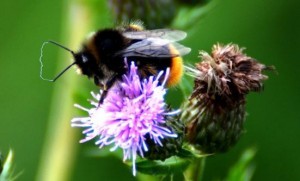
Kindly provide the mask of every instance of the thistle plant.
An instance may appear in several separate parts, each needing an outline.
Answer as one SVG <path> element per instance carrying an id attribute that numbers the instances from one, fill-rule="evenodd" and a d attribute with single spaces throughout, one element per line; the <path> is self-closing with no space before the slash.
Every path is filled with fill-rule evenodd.
<path id="1" fill-rule="evenodd" d="M 193 89 L 182 103 L 179 109 L 169 104 L 165 97 L 168 92 L 166 84 L 170 72 L 169 68 L 147 77 L 141 77 L 137 70 L 139 65 L 130 61 L 128 56 L 127 72 L 108 90 L 102 102 L 100 101 L 103 95 L 102 89 L 92 94 L 92 99 L 88 108 L 75 104 L 76 107 L 88 113 L 83 117 L 76 117 L 72 119 L 71 126 L 81 130 L 83 139 L 78 138 L 79 143 L 94 142 L 101 152 L 103 148 L 108 147 L 112 153 L 117 150 L 122 150 L 123 162 L 131 167 L 133 175 L 140 179 L 139 172 L 150 175 L 156 180 L 175 174 L 183 174 L 186 180 L 199 180 L 203 174 L 203 170 L 205 157 L 222 152 L 226 152 L 237 143 L 244 130 L 244 124 L 246 117 L 246 96 L 251 92 L 258 92 L 262 90 L 264 82 L 268 77 L 262 72 L 271 68 L 246 55 L 238 45 L 232 44 L 225 45 L 215 44 L 210 54 L 200 50 L 200 61 L 193 66 L 186 66 L 186 74 L 194 78 Z M 200 18 L 211 9 L 211 6 L 203 11 L 202 7 L 208 7 L 203 1 L 189 1 L 184 4 L 193 5 L 192 13 L 188 12 L 185 5 L 181 7 L 182 2 L 169 0 L 163 1 L 135 1 L 129 0 L 123 1 L 109 0 L 108 3 L 115 22 L 120 22 L 141 19 L 144 23 L 146 28 L 158 28 L 173 27 L 188 28 L 191 22 L 182 21 L 183 16 L 187 19 L 194 20 Z M 51 165 L 50 175 L 53 176 L 48 180 L 65 180 L 69 175 L 59 176 L 58 168 L 63 167 L 54 161 Z M 69 140 L 75 143 L 77 138 L 72 130 L 72 134 L 64 134 L 63 138 L 73 137 Z M 55 146 L 52 146 L 52 157 L 44 160 L 57 160 Z M 72 162 L 67 159 L 62 170 L 68 170 Z M 54 141 L 61 144 L 52 144 L 64 147 L 65 139 L 63 143 L 57 136 Z M 69 90 L 76 90 L 78 84 L 73 83 Z M 81 19 L 87 25 L 84 27 L 92 27 L 93 22 L 86 22 Z M 47 170 L 45 168 L 40 171 L 40 179 Z M 73 152 L 81 145 L 77 144 L 72 151 Z M 60 117 L 65 117 L 63 112 Z M 87 5 L 88 9 L 94 9 Z M 197 49 L 200 47 L 191 47 Z"/>
<path id="2" fill-rule="evenodd" d="M 252 91 L 257 92 L 261 91 L 263 87 L 263 83 L 268 77 L 262 73 L 265 70 L 273 68 L 264 65 L 243 53 L 243 48 L 239 48 L 238 45 L 233 44 L 223 45 L 217 44 L 213 46 L 211 54 L 200 50 L 200 62 L 195 64 L 195 68 L 186 67 L 194 79 L 194 88 L 191 95 L 184 105 L 181 119 L 186 123 L 186 138 L 191 144 L 202 152 L 207 153 L 225 152 L 238 141 L 244 129 L 244 123 L 246 116 L 246 112 L 245 107 L 247 94 Z"/>
<path id="3" fill-rule="evenodd" d="M 111 152 L 119 148 L 123 150 L 123 162 L 131 158 L 133 176 L 137 174 L 136 161 L 138 156 L 142 159 L 148 159 L 148 162 L 162 161 L 173 156 L 185 159 L 204 157 L 211 153 L 225 152 L 238 141 L 244 129 L 246 96 L 251 91 L 261 91 L 263 82 L 268 77 L 261 72 L 270 68 L 243 53 L 243 49 L 234 44 L 223 45 L 217 44 L 213 46 L 211 55 L 201 50 L 200 55 L 201 61 L 193 67 L 187 67 L 187 71 L 194 79 L 194 88 L 189 98 L 183 104 L 180 118 L 176 116 L 180 111 L 170 111 L 164 99 L 167 90 L 165 86 L 170 70 L 162 71 L 157 75 L 142 79 L 138 73 L 138 67 L 132 62 L 125 75 L 109 89 L 103 103 L 99 103 L 101 96 L 101 90 L 99 94 L 92 93 L 94 100 L 90 102 L 93 108 L 84 108 L 78 105 L 75 106 L 88 112 L 89 116 L 72 119 L 72 127 L 83 127 L 85 138 L 80 141 L 82 143 L 95 139 L 95 143 L 100 148 L 111 145 Z M 184 158 L 183 152 L 191 152 L 189 157 Z M 149 165 L 148 169 L 156 169 Z"/>

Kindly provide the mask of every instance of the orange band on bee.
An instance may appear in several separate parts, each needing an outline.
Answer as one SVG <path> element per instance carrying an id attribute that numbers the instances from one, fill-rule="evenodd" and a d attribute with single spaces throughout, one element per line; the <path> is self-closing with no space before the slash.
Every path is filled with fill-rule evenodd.
<path id="1" fill-rule="evenodd" d="M 180 81 L 183 74 L 183 61 L 182 57 L 178 56 L 176 57 L 171 58 L 170 74 L 167 83 L 168 87 L 174 86 L 178 84 Z M 172 45 L 170 43 L 169 47 L 171 55 L 174 54 L 179 54 L 178 50 Z"/>

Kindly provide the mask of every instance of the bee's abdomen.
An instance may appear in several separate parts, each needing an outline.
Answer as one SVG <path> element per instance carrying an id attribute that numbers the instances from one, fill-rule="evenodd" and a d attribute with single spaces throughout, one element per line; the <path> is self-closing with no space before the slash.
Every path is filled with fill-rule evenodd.
<path id="1" fill-rule="evenodd" d="M 180 81 L 182 77 L 183 73 L 183 61 L 181 56 L 171 57 L 170 72 L 169 77 L 167 81 L 167 86 L 169 87 L 177 85 Z M 179 53 L 175 47 L 171 45 L 169 45 L 170 53 L 173 54 L 179 54 Z"/>

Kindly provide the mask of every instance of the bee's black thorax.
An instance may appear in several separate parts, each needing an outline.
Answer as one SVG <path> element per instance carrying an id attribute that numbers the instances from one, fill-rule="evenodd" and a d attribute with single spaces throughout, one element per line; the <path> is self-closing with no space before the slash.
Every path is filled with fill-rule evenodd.
<path id="1" fill-rule="evenodd" d="M 126 40 L 127 41 L 119 31 L 110 29 L 104 29 L 106 30 L 98 31 L 94 36 L 94 44 L 100 56 L 104 57 L 103 58 L 112 56 L 117 52 L 125 48 L 126 44 Z"/>
<path id="2" fill-rule="evenodd" d="M 116 53 L 126 48 L 129 42 L 129 40 L 125 38 L 119 30 L 108 29 L 104 29 L 106 30 L 98 31 L 94 36 L 94 43 L 99 59 L 99 65 L 105 66 L 105 68 L 112 71 L 116 74 L 121 74 L 121 75 L 125 73 L 124 57 L 120 56 L 116 56 Z"/>

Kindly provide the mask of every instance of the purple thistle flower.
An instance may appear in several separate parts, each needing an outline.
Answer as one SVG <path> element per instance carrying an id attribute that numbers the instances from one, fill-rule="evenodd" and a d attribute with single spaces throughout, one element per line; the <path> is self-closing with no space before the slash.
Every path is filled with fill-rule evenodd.
<path id="1" fill-rule="evenodd" d="M 148 151 L 146 140 L 147 135 L 153 140 L 155 144 L 162 146 L 161 140 L 167 137 L 176 137 L 178 136 L 165 126 L 165 119 L 166 115 L 173 115 L 178 113 L 180 111 L 167 112 L 166 105 L 164 101 L 164 97 L 166 90 L 164 87 L 169 73 L 169 69 L 166 70 L 163 81 L 161 82 L 164 73 L 162 70 L 156 77 L 151 76 L 147 79 L 141 80 L 137 72 L 137 68 L 133 62 L 132 62 L 128 73 L 122 77 L 121 81 L 116 83 L 109 91 L 103 103 L 98 107 L 98 103 L 102 93 L 96 94 L 92 93 L 92 95 L 96 101 L 90 101 L 94 108 L 88 109 L 82 107 L 78 105 L 75 106 L 88 112 L 90 117 L 74 118 L 72 121 L 72 127 L 83 127 L 86 129 L 82 132 L 86 137 L 79 142 L 83 143 L 97 137 L 96 145 L 97 145 L 101 148 L 108 145 L 114 145 L 110 150 L 113 151 L 119 148 L 123 149 L 123 160 L 132 159 L 133 167 L 133 175 L 136 175 L 135 161 L 138 154 L 143 157 L 143 153 Z"/>

